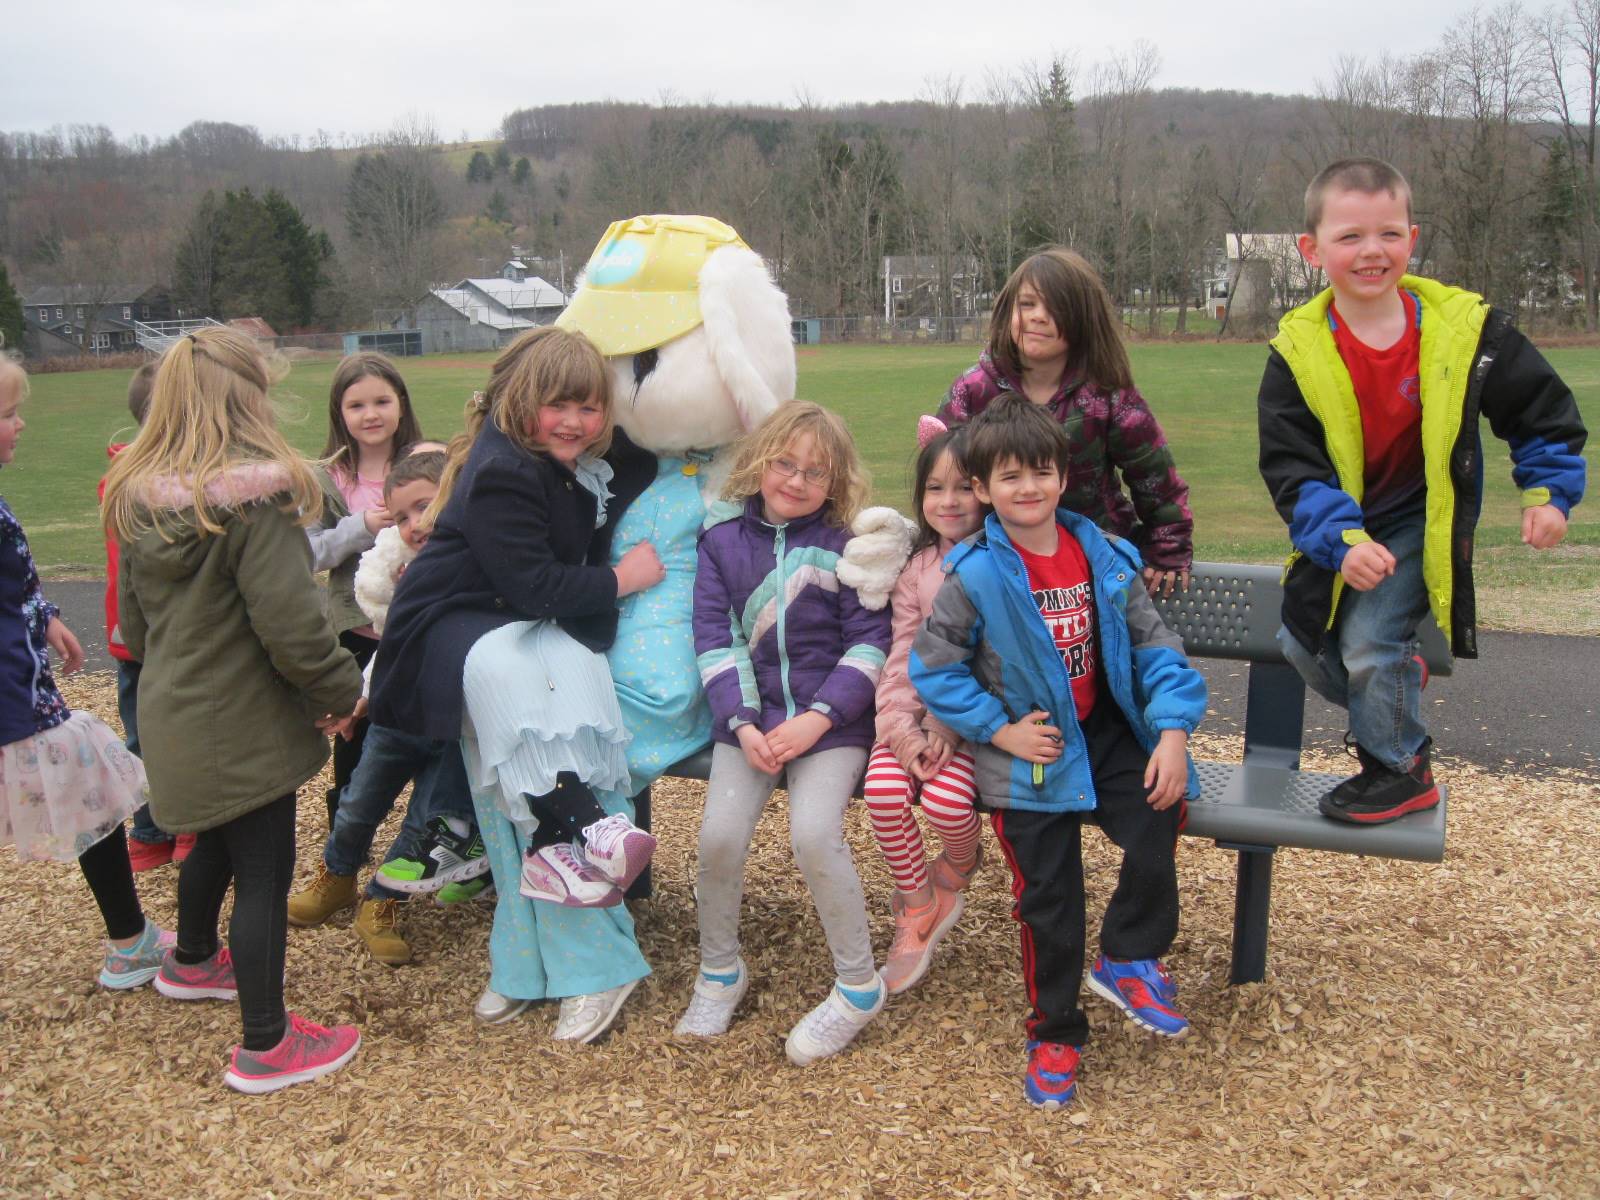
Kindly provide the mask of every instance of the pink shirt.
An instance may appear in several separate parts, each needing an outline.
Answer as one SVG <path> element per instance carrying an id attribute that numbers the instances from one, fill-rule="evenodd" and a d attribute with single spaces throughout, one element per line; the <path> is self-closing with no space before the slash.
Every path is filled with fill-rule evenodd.
<path id="1" fill-rule="evenodd" d="M 955 544 L 942 538 L 938 545 L 927 547 L 912 556 L 899 576 L 892 593 L 892 644 L 876 690 L 876 738 L 898 754 L 907 743 L 919 750 L 926 742 L 926 733 L 933 730 L 952 745 L 962 746 L 962 739 L 927 712 L 926 708 L 908 677 L 909 654 L 914 637 L 931 612 L 935 596 L 945 580 L 941 562 Z"/>
<path id="2" fill-rule="evenodd" d="M 335 485 L 351 514 L 361 513 L 383 506 L 384 478 L 372 480 L 335 468 L 330 473 Z M 349 632 L 377 640 L 379 635 L 373 625 L 368 624 L 353 629 Z"/>

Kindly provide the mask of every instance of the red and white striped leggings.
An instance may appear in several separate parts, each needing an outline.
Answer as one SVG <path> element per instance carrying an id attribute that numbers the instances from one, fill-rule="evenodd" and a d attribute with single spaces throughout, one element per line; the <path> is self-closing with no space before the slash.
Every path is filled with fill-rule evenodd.
<path id="1" fill-rule="evenodd" d="M 870 756 L 863 789 L 873 831 L 899 891 L 908 893 L 920 890 L 928 885 L 927 858 L 920 829 L 910 803 L 920 787 L 923 811 L 940 836 L 946 856 L 958 863 L 970 863 L 977 851 L 982 824 L 973 808 L 976 790 L 973 757 L 958 750 L 940 772 L 923 784 L 902 767 L 886 743 L 877 743 Z"/>

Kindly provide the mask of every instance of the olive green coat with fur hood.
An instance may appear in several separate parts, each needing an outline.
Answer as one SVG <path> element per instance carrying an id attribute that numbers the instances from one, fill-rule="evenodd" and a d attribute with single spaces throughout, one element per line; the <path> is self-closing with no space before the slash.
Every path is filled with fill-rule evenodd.
<path id="1" fill-rule="evenodd" d="M 147 482 L 140 500 L 164 519 L 165 532 L 152 528 L 121 548 L 119 619 L 124 642 L 143 664 L 137 700 L 142 753 L 150 783 L 152 816 L 163 830 L 192 833 L 219 826 L 296 789 L 322 769 L 329 745 L 313 724 L 322 713 L 350 713 L 362 691 L 360 672 L 329 626 L 311 570 L 311 553 L 304 530 L 282 506 L 288 501 L 286 471 L 272 463 L 234 467 L 207 489 L 222 533 L 206 535 L 196 522 L 188 492 L 176 479 Z"/>

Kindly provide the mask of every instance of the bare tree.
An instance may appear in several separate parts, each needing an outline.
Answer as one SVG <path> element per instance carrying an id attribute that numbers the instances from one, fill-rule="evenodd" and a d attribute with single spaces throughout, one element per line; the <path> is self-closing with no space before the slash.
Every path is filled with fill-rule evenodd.
<path id="1" fill-rule="evenodd" d="M 444 216 L 437 178 L 437 136 L 431 125 L 413 116 L 391 130 L 376 153 L 360 155 L 352 169 L 346 195 L 346 219 L 352 241 L 364 252 L 369 268 L 373 300 L 379 305 L 402 306 L 419 300 L 433 278 L 437 232 Z"/>
<path id="2" fill-rule="evenodd" d="M 1583 287 L 1585 328 L 1592 331 L 1600 327 L 1600 163 L 1597 131 L 1600 127 L 1600 0 L 1569 0 L 1566 9 L 1549 11 L 1539 26 L 1539 42 L 1548 76 L 1544 97 L 1546 108 L 1558 124 L 1558 136 L 1565 149 L 1562 163 L 1572 202 L 1572 230 Z"/>

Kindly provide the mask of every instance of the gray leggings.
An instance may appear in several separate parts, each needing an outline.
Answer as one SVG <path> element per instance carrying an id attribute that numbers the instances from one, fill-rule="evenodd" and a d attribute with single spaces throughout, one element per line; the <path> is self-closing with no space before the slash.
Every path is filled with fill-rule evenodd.
<path id="1" fill-rule="evenodd" d="M 848 986 L 863 987 L 873 983 L 875 970 L 862 888 L 843 834 L 844 813 L 867 760 L 867 748 L 844 747 L 807 754 L 787 764 L 791 846 L 822 923 L 839 980 Z M 760 815 L 778 779 L 752 768 L 739 747 L 716 743 L 699 841 L 698 908 L 702 969 L 715 975 L 735 971 L 740 947 L 738 931 L 745 866 Z"/>

